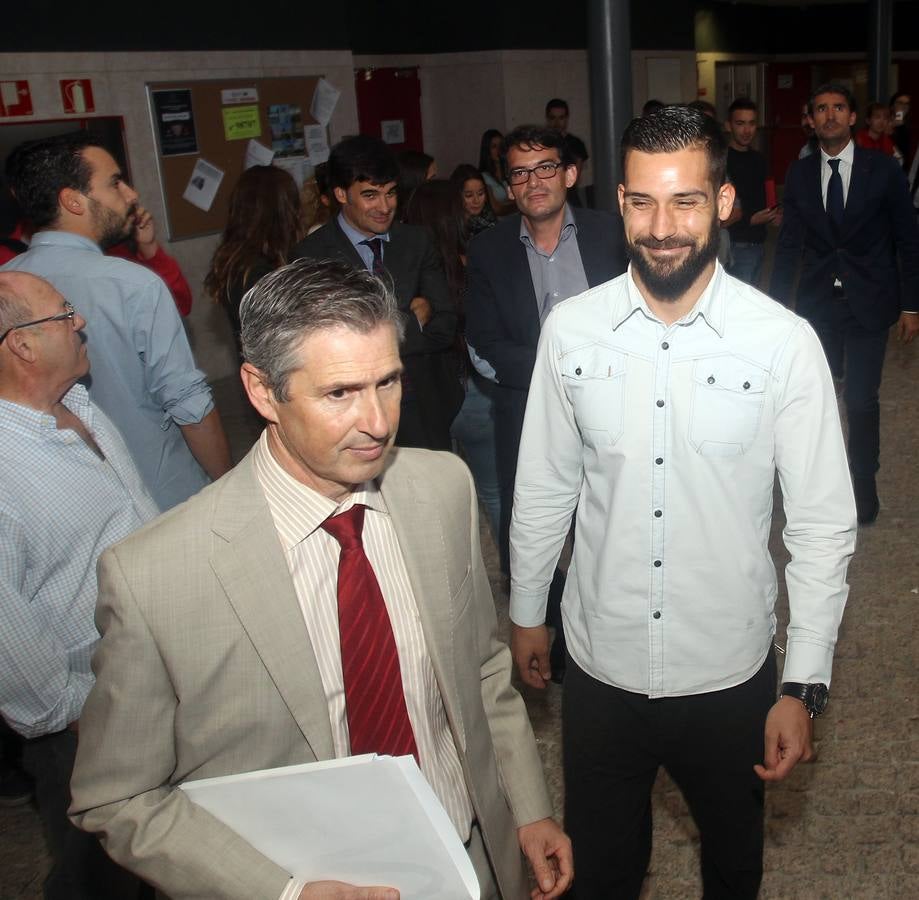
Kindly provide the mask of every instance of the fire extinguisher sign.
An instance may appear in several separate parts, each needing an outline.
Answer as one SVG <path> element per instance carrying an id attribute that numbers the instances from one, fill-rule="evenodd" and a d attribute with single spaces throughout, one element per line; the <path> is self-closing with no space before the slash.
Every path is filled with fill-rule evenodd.
<path id="1" fill-rule="evenodd" d="M 94 113 L 94 103 L 90 79 L 69 79 L 67 80 L 59 80 L 64 112 L 70 114 Z"/>
<path id="2" fill-rule="evenodd" d="M 17 81 L 0 81 L 0 117 L 28 116 L 33 114 L 33 109 L 28 80 L 23 80 Z"/>

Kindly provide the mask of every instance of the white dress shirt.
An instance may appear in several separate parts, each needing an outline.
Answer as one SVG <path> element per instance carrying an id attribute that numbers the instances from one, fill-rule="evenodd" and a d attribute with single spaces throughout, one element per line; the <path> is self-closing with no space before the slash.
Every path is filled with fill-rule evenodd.
<path id="1" fill-rule="evenodd" d="M 547 319 L 540 341 L 521 440 L 511 532 L 511 619 L 521 627 L 543 623 L 549 584 L 576 508 L 576 539 L 563 600 L 566 639 L 573 660 L 594 679 L 650 697 L 687 695 L 724 689 L 744 682 L 760 668 L 775 635 L 776 572 L 768 548 L 775 473 L 780 477 L 787 520 L 784 537 L 792 559 L 785 570 L 791 608 L 785 680 L 829 683 L 835 641 L 847 594 L 846 567 L 855 545 L 855 508 L 832 382 L 819 340 L 805 321 L 717 266 L 711 281 L 691 312 L 669 327 L 650 311 L 629 273 L 560 304 Z"/>
<path id="2" fill-rule="evenodd" d="M 377 577 L 391 623 L 400 663 L 406 705 L 417 745 L 420 768 L 465 843 L 469 837 L 473 813 L 460 762 L 426 644 L 415 599 L 398 541 L 382 496 L 374 483 L 368 482 L 339 505 L 300 483 L 279 466 L 268 447 L 266 430 L 256 446 L 254 460 L 256 476 L 265 493 L 294 584 L 327 698 L 335 758 L 351 756 L 341 659 L 337 590 L 340 544 L 320 526 L 322 522 L 360 502 L 366 506 L 362 538 L 364 550 Z M 296 897 L 306 882 L 290 884 L 280 900 Z"/>

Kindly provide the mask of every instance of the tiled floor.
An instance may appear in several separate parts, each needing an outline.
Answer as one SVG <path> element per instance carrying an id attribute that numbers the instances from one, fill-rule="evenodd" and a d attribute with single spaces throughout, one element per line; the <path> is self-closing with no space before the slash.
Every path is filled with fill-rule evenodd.
<path id="1" fill-rule="evenodd" d="M 919 682 L 915 666 L 919 655 L 919 553 L 919 481 L 916 474 L 916 448 L 919 437 L 919 346 L 906 349 L 891 341 L 882 394 L 882 469 L 879 477 L 882 511 L 876 526 L 860 531 L 857 553 L 850 569 L 851 594 L 839 642 L 829 711 L 817 724 L 819 761 L 799 768 L 785 784 L 768 789 L 766 873 L 761 895 L 764 900 L 882 900 L 919 897 Z M 662 774 L 654 797 L 654 852 L 644 897 L 659 900 L 699 897 L 698 840 L 680 795 Z M 0 809 L 0 900 L 38 897 L 47 861 L 37 818 L 32 808 Z M 525 693 L 556 803 L 560 805 L 559 688 L 551 684 L 545 693 Z M 237 458 L 252 440 L 257 427 L 233 381 L 214 385 Z M 496 600 L 505 628 L 507 603 L 489 534 L 482 533 Z M 772 543 L 778 566 L 784 566 L 779 497 Z M 783 603 L 780 619 L 780 644 L 788 614 Z"/>

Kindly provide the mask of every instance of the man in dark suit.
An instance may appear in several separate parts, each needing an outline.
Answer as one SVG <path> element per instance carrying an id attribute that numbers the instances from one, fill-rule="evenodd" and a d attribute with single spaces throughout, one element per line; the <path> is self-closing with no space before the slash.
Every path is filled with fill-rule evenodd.
<path id="1" fill-rule="evenodd" d="M 456 307 L 450 297 L 441 259 L 425 229 L 394 222 L 397 200 L 398 163 L 390 148 L 381 139 L 360 135 L 343 140 L 332 149 L 328 164 L 328 181 L 341 212 L 294 247 L 291 258 L 338 259 L 383 277 L 391 286 L 408 323 L 401 351 L 404 368 L 402 406 L 398 445 L 451 450 L 449 427 L 462 402 L 462 389 L 451 361 L 457 322 Z"/>
<path id="2" fill-rule="evenodd" d="M 860 525 L 873 523 L 880 511 L 875 479 L 879 464 L 879 389 L 889 328 L 896 323 L 898 339 L 909 344 L 919 330 L 919 233 L 904 174 L 894 160 L 878 152 L 857 147 L 850 137 L 856 114 L 852 93 L 844 85 L 828 84 L 817 88 L 810 100 L 809 113 L 821 150 L 792 164 L 786 177 L 783 224 L 779 237 L 771 285 L 772 296 L 789 304 L 799 261 L 803 261 L 797 293 L 796 311 L 810 321 L 822 341 L 834 378 L 845 379 L 844 394 L 849 426 L 848 449 Z"/>
<path id="3" fill-rule="evenodd" d="M 578 176 L 564 136 L 556 130 L 525 126 L 510 132 L 504 143 L 510 195 L 520 211 L 477 237 L 469 248 L 466 308 L 467 343 L 482 372 L 495 380 L 495 417 L 502 524 L 500 538 L 502 566 L 509 571 L 508 536 L 519 443 L 527 397 L 542 322 L 555 304 L 615 277 L 625 270 L 621 219 L 611 214 L 570 207 L 566 195 Z M 557 641 L 552 663 L 555 671 L 563 664 L 563 643 Z M 550 622 L 560 630 L 560 620 L 550 608 Z M 559 596 L 561 579 L 557 577 L 553 597 Z"/>

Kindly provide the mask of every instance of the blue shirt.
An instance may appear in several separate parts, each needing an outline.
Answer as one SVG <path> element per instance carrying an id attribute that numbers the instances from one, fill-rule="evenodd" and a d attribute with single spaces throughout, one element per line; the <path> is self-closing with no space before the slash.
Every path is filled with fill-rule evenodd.
<path id="1" fill-rule="evenodd" d="M 373 235 L 371 238 L 354 228 L 340 212 L 337 218 L 338 225 L 350 241 L 361 258 L 368 271 L 373 271 L 373 252 L 368 245 L 362 242 L 375 238 L 379 238 L 385 243 L 381 245 L 381 254 L 385 260 L 384 246 L 390 239 L 389 234 Z"/>
<path id="2" fill-rule="evenodd" d="M 58 430 L 54 416 L 0 399 L 0 659 L 0 712 L 13 728 L 28 737 L 57 732 L 79 716 L 93 682 L 89 659 L 99 637 L 93 622 L 97 593 L 96 562 L 102 551 L 131 533 L 158 513 L 155 503 L 146 491 L 121 437 L 108 419 L 90 404 L 85 388 L 75 384 L 62 401 L 87 427 L 106 459 L 102 460 L 73 430 Z"/>
<path id="3" fill-rule="evenodd" d="M 520 444 L 511 527 L 511 620 L 522 627 L 543 624 L 549 587 L 573 514 L 577 514 L 575 542 L 562 604 L 567 646 L 573 660 L 593 678 L 628 691 L 653 697 L 706 693 L 742 684 L 758 670 L 770 649 L 776 628 L 777 577 L 768 546 L 776 473 L 781 482 L 786 520 L 784 539 L 791 558 L 784 572 L 790 609 L 784 680 L 830 683 L 833 651 L 847 595 L 846 570 L 856 542 L 855 505 L 832 379 L 818 338 L 806 321 L 716 266 L 715 273 L 691 312 L 669 325 L 652 313 L 629 273 L 559 304 L 549 315 L 541 334 Z"/>
<path id="4" fill-rule="evenodd" d="M 3 269 L 31 272 L 50 281 L 87 321 L 85 332 L 91 365 L 89 388 L 92 401 L 112 419 L 125 441 L 149 491 L 162 510 L 180 503 L 209 483 L 209 479 L 190 451 L 178 426 L 200 422 L 214 406 L 210 389 L 197 367 L 174 302 L 162 279 L 147 269 L 130 261 L 104 256 L 98 245 L 89 239 L 64 231 L 45 231 L 34 235 L 29 251 L 14 258 Z"/>

